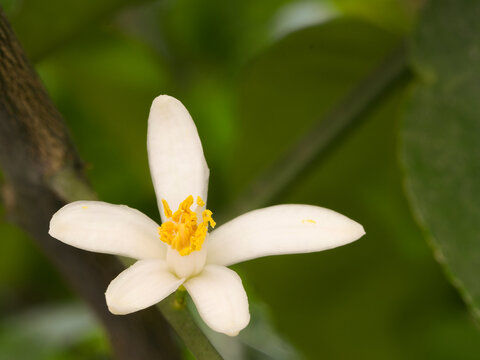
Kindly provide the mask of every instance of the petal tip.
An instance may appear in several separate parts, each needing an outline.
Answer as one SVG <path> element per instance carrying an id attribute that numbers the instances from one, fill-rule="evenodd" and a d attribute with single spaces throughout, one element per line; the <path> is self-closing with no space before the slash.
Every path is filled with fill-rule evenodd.
<path id="1" fill-rule="evenodd" d="M 54 219 L 52 216 L 52 220 L 51 218 L 49 225 L 48 233 L 50 236 L 55 238 L 55 233 L 54 226 L 55 228 Z"/>
<path id="2" fill-rule="evenodd" d="M 361 230 L 361 236 L 365 235 L 366 233 L 366 232 L 363 226 L 361 225 L 360 224 Z"/>
<path id="3" fill-rule="evenodd" d="M 118 310 L 115 307 L 107 305 L 109 312 L 115 315 L 124 315 L 124 313 Z"/>
<path id="4" fill-rule="evenodd" d="M 354 240 L 357 240 L 364 236 L 366 233 L 365 229 L 364 228 L 361 224 L 357 223 L 356 222 L 355 237 L 356 239 Z"/>
<path id="5" fill-rule="evenodd" d="M 51 219 L 50 218 L 48 233 L 50 236 L 58 240 L 60 240 L 62 231 L 61 229 L 66 225 L 62 223 L 60 213 L 63 208 L 62 208 L 55 213 L 54 213 Z"/>
<path id="6" fill-rule="evenodd" d="M 237 324 L 232 324 L 232 327 L 229 329 L 222 329 L 224 330 L 220 332 L 222 332 L 226 335 L 233 337 L 237 336 L 240 332 L 241 331 L 247 327 L 250 321 L 250 315 L 249 310 L 247 315 L 241 323 Z"/>
<path id="7" fill-rule="evenodd" d="M 177 99 L 171 96 L 162 94 L 158 96 L 153 100 L 152 104 L 151 109 L 160 109 L 173 106 L 177 106 L 178 107 L 179 105 L 183 107 L 182 103 Z"/>
<path id="8" fill-rule="evenodd" d="M 108 311 L 114 315 L 126 315 L 132 312 L 130 311 L 122 310 L 114 306 L 110 305 L 107 303 Z"/>
<path id="9" fill-rule="evenodd" d="M 236 331 L 234 332 L 225 332 L 225 335 L 232 337 L 238 336 L 239 332 L 240 331 Z"/>
<path id="10" fill-rule="evenodd" d="M 48 234 L 52 237 L 58 240 L 58 235 L 57 233 L 53 228 L 52 224 L 50 224 L 50 227 L 48 231 Z"/>
<path id="11" fill-rule="evenodd" d="M 107 307 L 110 313 L 114 314 L 115 315 L 125 315 L 132 312 L 133 311 L 129 311 L 127 306 L 124 306 L 120 305 L 120 307 L 117 300 L 117 302 L 113 300 L 113 297 L 110 291 L 111 291 L 110 285 L 106 290 L 105 294 L 105 298 Z"/>
<path id="12" fill-rule="evenodd" d="M 76 201 L 67 204 L 62 207 L 55 212 L 52 216 L 49 223 L 49 227 L 48 234 L 53 237 L 63 242 L 65 241 L 62 238 L 65 233 L 69 229 L 69 225 L 73 219 L 71 217 L 72 211 L 80 206 L 84 209 L 87 209 L 90 202 L 88 201 Z"/>
<path id="13" fill-rule="evenodd" d="M 351 220 L 351 224 L 347 227 L 345 229 L 345 240 L 346 240 L 344 244 L 337 245 L 337 246 L 344 245 L 354 242 L 358 240 L 363 237 L 366 233 L 364 227 L 360 224 L 353 220 Z"/>

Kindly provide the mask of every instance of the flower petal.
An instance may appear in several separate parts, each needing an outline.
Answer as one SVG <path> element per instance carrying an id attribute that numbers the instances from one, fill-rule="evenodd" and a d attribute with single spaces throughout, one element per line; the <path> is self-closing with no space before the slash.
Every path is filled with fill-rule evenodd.
<path id="1" fill-rule="evenodd" d="M 188 278 L 193 276 L 201 272 L 205 265 L 207 253 L 205 247 L 199 250 L 193 251 L 191 254 L 183 256 L 176 250 L 168 247 L 166 255 L 166 262 L 169 267 L 170 271 L 178 277 L 184 278 L 182 277 Z"/>
<path id="2" fill-rule="evenodd" d="M 210 235 L 208 245 L 207 263 L 227 266 L 247 260 L 263 256 L 296 253 L 303 253 L 319 251 L 343 245 L 358 239 L 365 234 L 363 227 L 354 221 L 340 214 L 328 209 L 307 205 L 279 205 L 249 212 L 236 218 L 214 230 Z"/>
<path id="3" fill-rule="evenodd" d="M 160 241 L 158 233 L 158 225 L 148 217 L 139 211 L 123 205 L 115 205 L 103 202 L 93 201 L 78 201 L 66 205 L 55 213 L 50 222 L 49 235 L 65 243 L 82 249 L 96 252 L 120 255 L 138 259 L 155 258 L 164 258 L 166 254 L 166 245 Z"/>
<path id="4" fill-rule="evenodd" d="M 235 336 L 244 328 L 248 325 L 250 318 L 248 307 L 248 300 L 240 278 L 235 272 L 225 267 L 216 265 L 209 265 L 204 268 L 203 272 L 187 281 L 183 284 L 192 298 L 202 318 L 209 327 L 218 332 L 226 334 L 230 336 Z"/>
<path id="5" fill-rule="evenodd" d="M 206 202 L 208 186 L 209 170 L 204 156 L 201 142 L 195 125 L 190 115 L 181 102 L 170 96 L 161 95 L 154 100 L 151 107 L 148 123 L 148 135 L 147 143 L 150 169 L 160 211 L 163 221 L 165 221 L 162 199 L 166 200 L 174 212 L 180 203 L 190 195 L 196 200 L 199 195 Z"/>
<path id="6" fill-rule="evenodd" d="M 111 313 L 121 315 L 131 313 L 148 307 L 157 303 L 175 291 L 184 281 L 184 279 L 180 279 L 169 272 L 165 261 L 156 259 L 154 260 L 140 260 L 118 275 L 109 285 L 105 293 L 107 305 Z"/>

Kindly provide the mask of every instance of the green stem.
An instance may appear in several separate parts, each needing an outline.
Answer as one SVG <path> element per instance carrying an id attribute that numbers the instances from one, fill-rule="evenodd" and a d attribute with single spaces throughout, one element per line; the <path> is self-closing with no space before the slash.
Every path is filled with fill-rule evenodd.
<path id="1" fill-rule="evenodd" d="M 186 291 L 180 290 L 175 294 L 171 295 L 158 304 L 158 306 L 165 317 L 181 338 L 188 349 L 190 350 L 197 360 L 221 360 L 222 358 L 199 327 L 198 327 L 193 318 L 186 305 Z"/>
<path id="2" fill-rule="evenodd" d="M 407 63 L 406 48 L 403 42 L 387 59 L 325 116 L 293 146 L 276 163 L 257 178 L 228 210 L 224 212 L 223 220 L 227 220 L 241 213 L 264 206 L 270 203 L 297 180 L 312 163 L 326 153 L 333 145 L 337 145 L 343 136 L 364 117 L 365 113 L 377 104 L 399 80 L 409 74 Z"/>

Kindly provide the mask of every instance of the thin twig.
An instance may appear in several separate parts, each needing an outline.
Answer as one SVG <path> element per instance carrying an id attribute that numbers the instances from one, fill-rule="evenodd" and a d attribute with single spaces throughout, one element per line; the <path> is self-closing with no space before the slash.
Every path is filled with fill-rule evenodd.
<path id="1" fill-rule="evenodd" d="M 172 294 L 166 299 L 159 303 L 159 307 L 166 318 L 178 334 L 180 334 L 186 346 L 198 360 L 202 359 L 207 360 L 222 360 L 221 356 L 209 341 L 193 319 L 191 314 L 185 304 L 178 305 L 176 302 L 176 294 Z"/>
<path id="2" fill-rule="evenodd" d="M 227 220 L 241 213 L 270 204 L 274 200 L 297 180 L 313 162 L 325 155 L 334 145 L 338 145 L 342 137 L 363 118 L 365 113 L 378 103 L 398 81 L 405 77 L 409 72 L 407 64 L 405 45 L 402 43 L 391 55 L 362 82 L 342 101 L 325 116 L 293 146 L 270 168 L 268 169 L 255 180 L 251 184 L 232 206 L 225 211 L 220 222 Z"/>

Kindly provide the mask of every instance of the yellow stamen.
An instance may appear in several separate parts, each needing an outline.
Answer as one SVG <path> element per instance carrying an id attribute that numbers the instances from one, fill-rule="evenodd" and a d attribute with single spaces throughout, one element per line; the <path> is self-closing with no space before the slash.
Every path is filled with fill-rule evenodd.
<path id="1" fill-rule="evenodd" d="M 209 224 L 213 229 L 216 224 L 212 217 L 212 213 L 209 209 L 202 212 L 202 222 L 197 223 L 197 214 L 189 208 L 195 203 L 191 194 L 180 204 L 178 210 L 173 214 L 166 200 L 162 200 L 164 211 L 166 218 L 170 220 L 163 223 L 159 228 L 160 239 L 171 247 L 179 252 L 183 256 L 188 255 L 194 251 L 200 250 L 207 234 Z M 205 202 L 198 196 L 197 201 L 197 206 L 204 206 Z"/>
<path id="2" fill-rule="evenodd" d="M 302 220 L 303 225 L 304 224 L 307 223 L 311 223 L 316 224 L 316 221 L 315 221 L 311 219 L 306 219 Z"/>
<path id="3" fill-rule="evenodd" d="M 168 218 L 171 218 L 172 216 L 172 212 L 166 200 L 162 199 L 162 202 L 164 209 L 165 216 Z"/>

